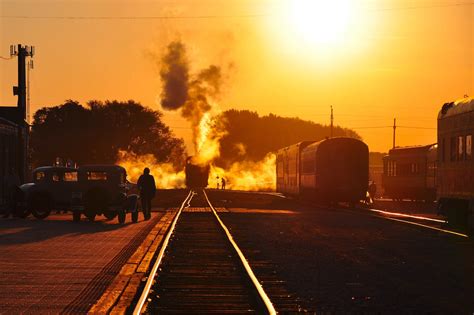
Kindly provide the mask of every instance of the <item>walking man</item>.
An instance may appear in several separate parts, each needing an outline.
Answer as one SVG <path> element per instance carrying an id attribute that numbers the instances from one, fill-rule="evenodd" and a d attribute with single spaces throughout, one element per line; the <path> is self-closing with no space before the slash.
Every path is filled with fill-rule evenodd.
<path id="1" fill-rule="evenodd" d="M 224 177 L 222 177 L 221 182 L 221 186 L 222 190 L 225 190 L 226 185 L 226 181 Z"/>
<path id="2" fill-rule="evenodd" d="M 151 217 L 151 202 L 155 195 L 156 189 L 154 177 L 150 173 L 150 169 L 146 166 L 142 175 L 138 178 L 137 186 L 140 192 L 141 203 L 144 216 L 145 220 L 149 220 Z"/>

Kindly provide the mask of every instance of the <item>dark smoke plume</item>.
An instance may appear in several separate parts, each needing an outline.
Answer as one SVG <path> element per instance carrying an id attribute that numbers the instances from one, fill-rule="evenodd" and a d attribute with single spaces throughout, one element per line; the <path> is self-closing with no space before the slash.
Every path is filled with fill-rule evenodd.
<path id="1" fill-rule="evenodd" d="M 181 42 L 177 41 L 169 44 L 167 53 L 162 60 L 162 68 L 160 72 L 161 79 L 164 84 L 161 96 L 161 105 L 164 109 L 175 110 L 184 105 L 187 99 L 189 74 L 188 64 L 186 58 L 186 50 L 184 45 Z"/>
<path id="2" fill-rule="evenodd" d="M 196 147 L 196 140 L 199 135 L 199 124 L 204 114 L 212 109 L 211 100 L 217 98 L 220 92 L 220 88 L 222 83 L 222 76 L 220 66 L 212 65 L 193 76 L 189 75 L 189 65 L 186 56 L 186 48 L 181 41 L 176 41 L 169 44 L 166 55 L 162 59 L 162 68 L 160 74 L 164 87 L 161 96 L 161 104 L 164 109 L 173 110 L 181 109 L 181 115 L 191 123 L 193 130 L 193 139 Z"/>

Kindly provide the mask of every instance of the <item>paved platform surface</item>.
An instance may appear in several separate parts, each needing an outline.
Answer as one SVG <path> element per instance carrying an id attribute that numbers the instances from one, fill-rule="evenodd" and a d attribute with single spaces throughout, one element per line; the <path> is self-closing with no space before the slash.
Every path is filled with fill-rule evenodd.
<path id="1" fill-rule="evenodd" d="M 90 307 L 101 295 L 139 245 L 159 220 L 164 212 L 152 213 L 152 219 L 146 222 L 141 215 L 138 224 L 128 223 L 120 226 L 115 219 L 111 221 L 101 220 L 94 222 L 83 221 L 79 223 L 72 222 L 71 214 L 51 215 L 48 219 L 41 221 L 34 219 L 0 219 L 0 314 L 25 313 L 35 314 L 42 313 L 86 313 Z M 128 215 L 126 221 L 131 222 Z"/>

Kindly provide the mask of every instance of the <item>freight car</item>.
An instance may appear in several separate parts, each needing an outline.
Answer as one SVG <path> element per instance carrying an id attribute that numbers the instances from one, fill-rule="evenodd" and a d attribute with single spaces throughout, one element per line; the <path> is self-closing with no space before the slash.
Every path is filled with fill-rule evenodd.
<path id="1" fill-rule="evenodd" d="M 438 142 L 439 146 L 438 155 L 438 204 L 440 212 L 446 215 L 450 224 L 465 227 L 474 228 L 474 162 L 472 146 L 472 141 L 474 133 L 474 98 L 465 98 L 460 100 L 444 104 L 441 109 L 438 115 Z"/>
<path id="2" fill-rule="evenodd" d="M 335 202 L 344 201 L 354 203 L 366 197 L 368 182 L 368 146 L 358 139 L 343 137 L 337 137 L 316 142 L 306 141 L 281 149 L 277 153 L 277 191 L 285 194 L 297 196 L 323 202 Z"/>
<path id="3" fill-rule="evenodd" d="M 391 149 L 388 154 L 383 158 L 384 166 L 384 171 L 382 179 L 382 184 L 384 191 L 384 196 L 397 200 L 405 199 L 431 201 L 436 200 L 436 177 L 437 147 L 436 143 L 422 146 L 398 147 Z"/>
<path id="4" fill-rule="evenodd" d="M 208 186 L 208 181 L 210 170 L 210 165 L 203 165 L 199 164 L 194 161 L 193 157 L 188 157 L 186 161 L 185 171 L 186 181 L 186 186 L 189 188 L 204 188 Z"/>

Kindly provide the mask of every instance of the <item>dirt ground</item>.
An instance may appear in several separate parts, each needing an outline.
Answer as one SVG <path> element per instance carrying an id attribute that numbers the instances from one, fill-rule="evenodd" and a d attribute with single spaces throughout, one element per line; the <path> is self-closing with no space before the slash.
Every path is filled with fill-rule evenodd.
<path id="1" fill-rule="evenodd" d="M 364 215 L 312 207 L 304 207 L 293 202 L 282 201 L 284 207 L 276 206 L 277 211 L 272 211 L 269 205 L 278 203 L 278 199 L 272 201 L 264 207 L 236 208 L 229 207 L 230 212 L 221 215 L 250 262 L 272 261 L 281 280 L 285 281 L 289 291 L 301 298 L 301 303 L 305 309 L 323 314 L 379 314 L 471 314 L 474 310 L 474 245 L 471 240 Z M 221 195 L 211 194 L 215 204 L 231 203 L 236 204 L 251 203 L 251 196 L 228 195 L 226 199 Z"/>

